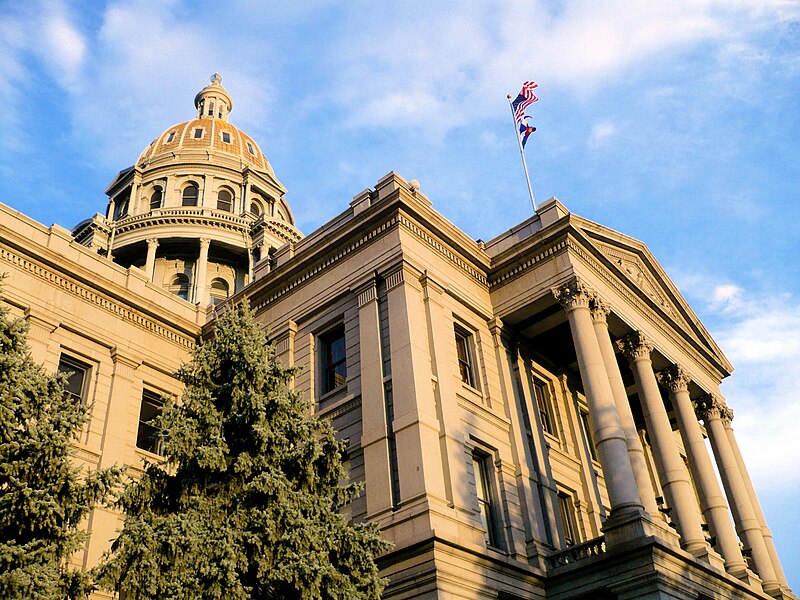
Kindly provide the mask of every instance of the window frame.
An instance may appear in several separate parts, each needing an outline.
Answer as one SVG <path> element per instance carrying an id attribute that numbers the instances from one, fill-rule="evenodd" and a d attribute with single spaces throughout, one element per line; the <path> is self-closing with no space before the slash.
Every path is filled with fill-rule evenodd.
<path id="1" fill-rule="evenodd" d="M 161 447 L 162 441 L 156 437 L 160 432 L 157 428 L 149 423 L 161 415 L 165 404 L 164 395 L 150 388 L 143 387 L 140 402 L 140 408 L 137 427 L 137 433 L 135 445 L 138 450 L 159 456 L 163 456 Z M 146 401 L 156 410 L 154 415 L 143 421 L 142 417 Z M 140 445 L 143 438 L 146 444 L 149 439 L 153 441 L 146 446 Z M 142 433 L 144 428 L 146 433 Z"/>
<path id="2" fill-rule="evenodd" d="M 204 138 L 205 129 L 202 127 L 195 127 L 192 132 L 192 139 L 196 140 L 200 140 Z"/>
<path id="3" fill-rule="evenodd" d="M 227 212 L 233 212 L 235 199 L 235 195 L 228 188 L 222 188 L 217 191 L 216 210 Z M 220 206 L 221 200 L 220 198 L 221 194 L 226 194 L 229 196 L 228 207 L 226 208 Z"/>
<path id="4" fill-rule="evenodd" d="M 532 389 L 540 423 L 544 432 L 550 436 L 558 437 L 558 430 L 555 409 L 549 382 L 534 376 L 532 380 Z"/>
<path id="5" fill-rule="evenodd" d="M 200 189 L 198 184 L 194 182 L 190 182 L 182 189 L 181 194 L 181 207 L 197 207 L 199 204 L 200 193 Z M 186 193 L 188 189 L 193 189 L 197 192 L 194 198 L 194 203 L 190 204 L 186 202 Z"/>
<path id="6" fill-rule="evenodd" d="M 80 386 L 80 392 L 77 394 L 67 389 L 65 384 L 64 393 L 79 401 L 84 405 L 88 405 L 88 393 L 90 380 L 91 376 L 92 366 L 84 361 L 80 360 L 69 354 L 62 352 L 59 357 L 59 361 L 57 367 L 57 372 L 65 374 L 71 372 L 73 375 L 78 372 L 82 372 L 82 378 Z M 68 369 L 62 369 L 62 364 L 70 368 Z M 72 377 L 67 377 L 68 381 Z"/>
<path id="7" fill-rule="evenodd" d="M 319 382 L 320 386 L 320 398 L 347 387 L 347 351 L 345 327 L 342 321 L 316 335 L 317 340 L 319 357 L 318 361 L 320 372 Z M 341 357 L 335 360 L 332 354 L 333 348 L 341 340 Z M 343 379 L 337 386 L 336 382 L 337 376 Z M 336 372 L 339 367 L 343 367 L 343 372 Z"/>
<path id="8" fill-rule="evenodd" d="M 473 479 L 475 486 L 475 494 L 478 510 L 478 516 L 484 529 L 486 547 L 505 552 L 505 542 L 503 534 L 503 524 L 502 515 L 497 488 L 497 479 L 495 475 L 493 454 L 480 448 L 472 447 L 470 454 L 473 472 Z"/>
<path id="9" fill-rule="evenodd" d="M 164 192 L 160 186 L 154 186 L 152 193 L 150 194 L 149 205 L 149 210 L 154 210 L 162 208 L 164 200 Z M 158 204 L 154 206 L 154 199 L 158 194 Z"/>
<path id="10" fill-rule="evenodd" d="M 577 509 L 575 499 L 575 495 L 571 492 L 559 488 L 556 493 L 560 519 L 562 527 L 563 541 L 567 548 L 583 543 L 577 517 Z"/>
<path id="11" fill-rule="evenodd" d="M 456 356 L 458 367 L 458 374 L 462 384 L 480 392 L 480 385 L 477 367 L 477 356 L 474 332 L 467 329 L 458 323 L 454 323 L 454 333 Z"/>
<path id="12" fill-rule="evenodd" d="M 174 131 L 170 131 L 167 136 L 165 143 L 172 143 L 175 139 L 176 132 Z"/>
<path id="13" fill-rule="evenodd" d="M 586 444 L 589 455 L 592 461 L 598 462 L 597 448 L 594 440 L 594 436 L 591 427 L 591 422 L 588 409 L 578 404 L 577 408 L 578 412 L 578 418 L 583 435 L 583 438 Z"/>
<path id="14" fill-rule="evenodd" d="M 224 132 L 221 132 L 221 139 L 223 143 L 227 144 L 231 144 L 232 142 L 232 138 L 230 132 L 226 131 L 222 131 Z"/>

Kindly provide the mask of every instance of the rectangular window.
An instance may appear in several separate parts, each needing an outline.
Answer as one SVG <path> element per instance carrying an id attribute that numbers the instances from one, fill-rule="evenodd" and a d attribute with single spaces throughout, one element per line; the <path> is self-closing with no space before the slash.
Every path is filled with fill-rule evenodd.
<path id="1" fill-rule="evenodd" d="M 231 143 L 231 137 L 229 132 L 222 132 L 222 141 L 225 143 Z"/>
<path id="2" fill-rule="evenodd" d="M 252 155 L 255 155 L 255 153 L 253 145 L 249 142 L 246 143 L 246 144 L 248 152 Z"/>
<path id="3" fill-rule="evenodd" d="M 560 516 L 562 524 L 565 544 L 568 548 L 580 542 L 575 514 L 575 503 L 572 495 L 566 492 L 560 491 L 557 494 Z"/>
<path id="4" fill-rule="evenodd" d="M 346 354 L 344 326 L 341 325 L 319 336 L 321 356 L 322 388 L 321 393 L 325 394 L 336 389 L 345 384 L 347 379 Z"/>
<path id="5" fill-rule="evenodd" d="M 203 129 L 201 128 L 196 128 L 194 131 L 193 135 L 194 139 L 201 139 L 203 136 Z"/>
<path id="6" fill-rule="evenodd" d="M 475 388 L 478 388 L 474 365 L 473 335 L 457 325 L 455 327 L 455 340 L 460 377 L 463 383 Z"/>
<path id="7" fill-rule="evenodd" d="M 590 455 L 593 460 L 597 460 L 597 453 L 595 444 L 593 439 L 592 430 L 590 424 L 588 412 L 579 407 L 578 413 L 584 438 L 586 441 Z"/>
<path id="8" fill-rule="evenodd" d="M 59 359 L 58 372 L 66 374 L 67 378 L 64 388 L 65 395 L 73 398 L 75 402 L 85 402 L 89 376 L 90 366 L 68 356 L 62 354 Z"/>
<path id="9" fill-rule="evenodd" d="M 161 413 L 163 409 L 163 401 L 160 395 L 154 392 L 148 390 L 144 390 L 142 396 L 136 446 L 141 449 L 156 454 L 161 454 L 161 441 L 158 436 L 159 431 L 153 422 Z"/>
<path id="10" fill-rule="evenodd" d="M 480 518 L 486 534 L 485 540 L 488 547 L 501 548 L 500 521 L 492 483 L 492 461 L 490 456 L 481 452 L 475 451 L 472 456 L 477 498 Z"/>
<path id="11" fill-rule="evenodd" d="M 554 423 L 554 414 L 549 390 L 546 383 L 535 379 L 533 383 L 534 392 L 542 428 L 548 433 L 555 436 L 557 434 Z"/>
<path id="12" fill-rule="evenodd" d="M 169 143 L 174 141 L 175 136 L 175 132 L 174 131 L 169 133 L 167 139 L 166 138 L 166 143 Z"/>

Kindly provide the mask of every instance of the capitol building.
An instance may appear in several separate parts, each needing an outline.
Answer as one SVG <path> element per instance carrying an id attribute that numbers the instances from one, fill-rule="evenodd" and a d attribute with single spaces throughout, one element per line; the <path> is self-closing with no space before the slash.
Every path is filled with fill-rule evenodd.
<path id="1" fill-rule="evenodd" d="M 342 204 L 337 217 L 306 235 L 298 230 L 283 187 L 260 144 L 230 122 L 234 101 L 217 75 L 195 97 L 192 118 L 164 130 L 108 184 L 106 209 L 69 229 L 45 226 L 0 203 L 0 272 L 7 273 L 2 294 L 13 315 L 28 320 L 32 356 L 50 371 L 70 371 L 68 393 L 91 406 L 91 417 L 75 444 L 75 460 L 90 469 L 126 464 L 133 472 L 160 456 L 153 422 L 165 396 L 180 396 L 182 387 L 172 374 L 186 361 L 225 304 L 248 299 L 285 365 L 302 367 L 291 384 L 312 402 L 314 414 L 330 420 L 346 445 L 350 478 L 364 484 L 364 493 L 346 509 L 353 521 L 376 521 L 394 548 L 377 562 L 388 581 L 385 599 L 509 600 L 668 599 L 794 599 L 737 442 L 732 411 L 720 391 L 720 382 L 733 371 L 730 363 L 644 243 L 574 214 L 554 197 L 541 204 L 533 216 L 489 241 L 473 240 L 439 213 L 417 184 L 391 172 Z M 87 520 L 91 536 L 74 563 L 90 569 L 110 546 L 123 517 L 101 506 Z"/>

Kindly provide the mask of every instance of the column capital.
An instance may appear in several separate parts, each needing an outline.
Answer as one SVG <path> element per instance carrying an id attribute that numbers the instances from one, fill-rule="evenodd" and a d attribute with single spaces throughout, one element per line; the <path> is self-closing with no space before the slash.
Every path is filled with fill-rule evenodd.
<path id="1" fill-rule="evenodd" d="M 153 237 L 145 239 L 148 246 L 158 246 L 159 242 L 158 238 Z"/>
<path id="2" fill-rule="evenodd" d="M 662 386 L 666 387 L 671 392 L 688 391 L 688 385 L 691 379 L 687 372 L 683 368 L 678 365 L 671 365 L 664 369 L 657 374 L 658 379 Z"/>
<path id="3" fill-rule="evenodd" d="M 210 238 L 199 238 L 200 248 L 206 247 L 206 248 L 210 245 L 211 241 Z"/>
<path id="4" fill-rule="evenodd" d="M 603 323 L 607 323 L 607 318 L 611 311 L 610 307 L 595 293 L 590 300 L 589 306 L 593 321 Z"/>
<path id="5" fill-rule="evenodd" d="M 698 416 L 705 422 L 718 418 L 725 422 L 730 423 L 733 418 L 733 411 L 728 407 L 723 398 L 719 396 L 709 393 L 699 398 L 694 401 L 695 409 Z"/>
<path id="6" fill-rule="evenodd" d="M 650 360 L 650 354 L 653 349 L 653 344 L 642 331 L 636 331 L 617 341 L 618 347 L 629 361 L 634 361 L 644 359 Z"/>
<path id="7" fill-rule="evenodd" d="M 573 277 L 571 280 L 558 287 L 551 288 L 551 291 L 557 300 L 568 312 L 577 308 L 582 307 L 588 308 L 594 292 L 579 278 Z"/>

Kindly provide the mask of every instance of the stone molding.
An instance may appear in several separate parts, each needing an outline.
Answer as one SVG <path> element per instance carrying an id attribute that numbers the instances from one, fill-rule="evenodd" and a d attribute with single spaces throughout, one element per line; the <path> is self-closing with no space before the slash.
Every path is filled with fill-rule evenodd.
<path id="1" fill-rule="evenodd" d="M 134 325 L 163 337 L 188 349 L 193 349 L 196 345 L 196 341 L 193 337 L 183 336 L 165 327 L 120 303 L 98 294 L 87 287 L 66 278 L 51 270 L 5 248 L 0 248 L 0 259 L 12 264 L 33 275 L 81 299 L 97 306 Z"/>
<path id="2" fill-rule="evenodd" d="M 690 376 L 683 368 L 678 365 L 672 365 L 657 373 L 657 377 L 660 383 L 671 392 L 688 391 L 688 385 L 691 380 Z"/>
<path id="3" fill-rule="evenodd" d="M 525 261 L 504 271 L 488 280 L 488 284 L 490 288 L 494 287 L 508 280 L 521 275 L 540 262 L 562 252 L 570 247 L 570 240 L 560 240 L 548 248 L 537 253 Z"/>
<path id="4" fill-rule="evenodd" d="M 651 360 L 651 353 L 654 347 L 652 343 L 642 331 L 636 331 L 617 341 L 617 345 L 627 359 L 632 362 L 638 360 Z"/>

